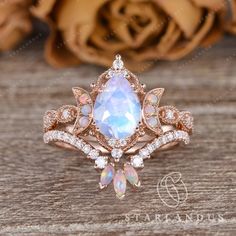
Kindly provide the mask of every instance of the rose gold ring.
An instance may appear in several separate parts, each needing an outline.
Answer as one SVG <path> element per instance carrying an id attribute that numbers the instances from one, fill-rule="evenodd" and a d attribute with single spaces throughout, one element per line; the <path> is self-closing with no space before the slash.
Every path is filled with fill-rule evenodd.
<path id="1" fill-rule="evenodd" d="M 159 106 L 160 100 L 164 92 L 164 88 L 157 88 L 145 93 L 145 85 L 140 83 L 139 79 L 124 67 L 124 63 L 118 54 L 113 62 L 113 66 L 99 77 L 96 83 L 91 84 L 91 93 L 79 87 L 72 88 L 76 101 L 77 105 L 65 105 L 56 110 L 50 110 L 45 113 L 44 118 L 44 143 L 53 143 L 59 146 L 78 150 L 85 154 L 88 159 L 95 162 L 94 168 L 101 170 L 100 182 L 99 185 L 101 189 L 105 188 L 113 181 L 115 193 L 118 198 L 124 198 L 128 181 L 133 187 L 139 187 L 140 183 L 137 170 L 144 167 L 144 160 L 149 159 L 154 152 L 169 148 L 180 143 L 188 144 L 193 128 L 193 118 L 190 112 L 186 111 L 180 111 L 172 106 Z"/>

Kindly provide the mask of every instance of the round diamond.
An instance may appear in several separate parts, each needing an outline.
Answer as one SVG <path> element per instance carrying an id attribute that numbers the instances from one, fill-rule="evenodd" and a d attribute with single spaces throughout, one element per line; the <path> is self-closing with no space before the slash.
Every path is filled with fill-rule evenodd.
<path id="1" fill-rule="evenodd" d="M 85 154 L 89 154 L 91 150 L 91 146 L 89 145 L 85 145 L 82 149 L 82 150 Z"/>
<path id="2" fill-rule="evenodd" d="M 82 140 L 76 140 L 75 146 L 79 149 L 81 149 L 82 148 L 84 144 Z"/>
<path id="3" fill-rule="evenodd" d="M 114 147 L 115 147 L 117 142 L 116 141 L 115 139 L 110 139 L 108 142 L 109 146 Z"/>
<path id="4" fill-rule="evenodd" d="M 169 109 L 169 110 L 166 111 L 166 118 L 170 120 L 174 119 L 174 115 L 173 111 Z"/>
<path id="5" fill-rule="evenodd" d="M 149 156 L 149 152 L 147 148 L 143 148 L 145 149 L 141 149 L 139 152 L 140 156 L 143 158 L 147 158 Z"/>
<path id="6" fill-rule="evenodd" d="M 147 148 L 150 154 L 151 153 L 155 151 L 155 149 L 156 149 L 154 144 L 149 144 L 148 143 Z"/>
<path id="7" fill-rule="evenodd" d="M 70 110 L 69 109 L 65 109 L 64 111 L 63 109 L 62 115 L 63 119 L 68 119 L 70 116 Z"/>
<path id="8" fill-rule="evenodd" d="M 134 156 L 131 161 L 132 167 L 133 165 L 136 169 L 137 168 L 143 167 L 143 160 L 140 156 L 136 155 L 138 156 Z"/>
<path id="9" fill-rule="evenodd" d="M 122 147 L 123 147 L 127 145 L 127 141 L 124 139 L 120 140 L 119 142 L 121 146 Z"/>
<path id="10" fill-rule="evenodd" d="M 116 159 L 118 159 L 122 157 L 123 153 L 124 152 L 120 149 L 113 149 L 111 153 L 112 157 Z"/>
<path id="11" fill-rule="evenodd" d="M 99 156 L 95 161 L 95 163 L 96 167 L 100 169 L 104 169 L 106 167 L 107 163 L 107 158 L 105 157 Z"/>
<path id="12" fill-rule="evenodd" d="M 94 149 L 90 151 L 89 156 L 90 158 L 95 160 L 95 158 L 96 160 L 99 155 L 99 151 L 95 149 Z"/>
<path id="13" fill-rule="evenodd" d="M 115 61 L 113 62 L 113 66 L 115 70 L 121 70 L 124 66 L 124 64 L 122 60 L 121 61 L 121 56 L 119 55 L 117 55 Z"/>

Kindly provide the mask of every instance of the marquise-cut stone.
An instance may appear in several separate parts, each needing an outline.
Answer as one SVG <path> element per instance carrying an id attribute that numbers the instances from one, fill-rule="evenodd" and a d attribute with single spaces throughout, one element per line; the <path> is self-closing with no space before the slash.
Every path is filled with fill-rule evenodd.
<path id="1" fill-rule="evenodd" d="M 120 139 L 124 139 L 133 135 L 138 125 L 141 120 L 141 105 L 139 99 L 137 95 L 132 88 L 129 82 L 122 73 L 114 73 L 107 83 L 106 83 L 104 91 L 98 95 L 95 102 L 94 111 L 94 118 L 97 126 L 102 134 L 110 138 Z"/>
<path id="2" fill-rule="evenodd" d="M 124 197 L 126 190 L 126 178 L 122 170 L 118 170 L 114 178 L 114 189 L 118 198 L 120 198 L 120 199 Z"/>
<path id="3" fill-rule="evenodd" d="M 138 175 L 135 169 L 129 164 L 127 164 L 126 166 L 125 164 L 124 170 L 126 178 L 129 182 L 131 184 L 137 186 L 139 185 L 139 180 Z"/>
<path id="4" fill-rule="evenodd" d="M 101 174 L 100 183 L 102 186 L 106 186 L 110 184 L 112 182 L 114 175 L 115 172 L 114 167 L 110 164 L 106 166 L 104 170 L 103 170 Z"/>

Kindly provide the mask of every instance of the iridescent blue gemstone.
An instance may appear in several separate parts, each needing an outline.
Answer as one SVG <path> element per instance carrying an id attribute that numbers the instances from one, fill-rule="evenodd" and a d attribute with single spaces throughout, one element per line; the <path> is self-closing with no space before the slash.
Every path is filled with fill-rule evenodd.
<path id="1" fill-rule="evenodd" d="M 131 86 L 130 82 L 125 78 L 124 74 L 120 73 L 114 73 L 111 77 L 106 84 L 104 91 L 97 96 L 94 107 L 94 117 L 96 125 L 100 130 L 102 134 L 109 138 L 122 139 L 132 136 L 135 132 L 138 125 L 141 120 L 141 105 L 138 97 Z"/>

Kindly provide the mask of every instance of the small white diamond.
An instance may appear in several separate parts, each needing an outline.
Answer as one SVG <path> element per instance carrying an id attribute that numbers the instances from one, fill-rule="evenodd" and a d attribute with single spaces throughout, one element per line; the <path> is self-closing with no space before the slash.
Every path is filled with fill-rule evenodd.
<path id="1" fill-rule="evenodd" d="M 89 145 L 85 145 L 82 149 L 82 150 L 85 154 L 89 154 L 89 153 L 91 150 L 91 146 Z"/>
<path id="2" fill-rule="evenodd" d="M 121 147 L 123 147 L 127 145 L 127 141 L 124 139 L 123 139 L 119 141 Z"/>
<path id="3" fill-rule="evenodd" d="M 104 169 L 106 167 L 107 163 L 107 158 L 105 157 L 99 156 L 95 161 L 95 167 L 100 169 Z"/>
<path id="4" fill-rule="evenodd" d="M 98 158 L 99 155 L 99 151 L 95 149 L 92 149 L 89 154 L 89 157 L 94 160 Z"/>
<path id="5" fill-rule="evenodd" d="M 64 133 L 59 133 L 55 134 L 55 138 L 60 140 L 64 140 L 65 138 L 65 133 L 63 132 Z"/>
<path id="6" fill-rule="evenodd" d="M 181 137 L 181 136 L 179 132 L 176 132 L 175 135 L 176 139 L 182 138 Z"/>
<path id="7" fill-rule="evenodd" d="M 121 70 L 123 68 L 124 64 L 122 60 L 121 61 L 121 56 L 119 55 L 117 55 L 115 61 L 113 63 L 113 68 L 116 70 Z"/>
<path id="8" fill-rule="evenodd" d="M 155 139 L 154 141 L 156 148 L 159 148 L 161 145 L 160 139 Z"/>
<path id="9" fill-rule="evenodd" d="M 132 157 L 131 162 L 132 166 L 134 166 L 136 168 L 140 168 L 144 166 L 143 164 L 143 160 L 139 155 L 135 155 L 137 156 Z"/>
<path id="10" fill-rule="evenodd" d="M 184 142 L 185 144 L 189 144 L 190 140 L 189 136 L 185 138 Z"/>
<path id="11" fill-rule="evenodd" d="M 174 114 L 172 110 L 167 110 L 166 113 L 166 118 L 170 120 L 174 119 Z"/>
<path id="12" fill-rule="evenodd" d="M 113 149 L 111 153 L 111 154 L 114 159 L 118 159 L 122 157 L 123 153 L 123 150 L 119 149 Z"/>
<path id="13" fill-rule="evenodd" d="M 116 141 L 115 139 L 110 139 L 108 142 L 109 146 L 114 147 L 115 147 L 117 142 Z"/>
<path id="14" fill-rule="evenodd" d="M 70 117 L 70 113 L 69 109 L 65 109 L 62 113 L 62 118 L 64 119 L 68 119 Z"/>
<path id="15" fill-rule="evenodd" d="M 172 141 L 173 137 L 173 134 L 172 133 L 168 133 L 166 137 L 166 138 L 168 141 Z"/>
<path id="16" fill-rule="evenodd" d="M 82 148 L 84 145 L 83 141 L 79 139 L 80 140 L 76 140 L 75 146 L 79 149 L 83 149 Z"/>
<path id="17" fill-rule="evenodd" d="M 154 144 L 149 144 L 148 143 L 147 148 L 149 152 L 149 154 L 153 153 L 154 152 L 156 148 Z"/>
<path id="18" fill-rule="evenodd" d="M 145 158 L 149 157 L 149 153 L 150 154 L 147 148 L 144 148 L 139 151 L 139 155 L 143 158 Z"/>
<path id="19" fill-rule="evenodd" d="M 162 136 L 160 139 L 160 140 L 162 144 L 166 144 L 167 143 L 167 139 L 166 136 Z"/>
<path id="20" fill-rule="evenodd" d="M 73 138 L 71 136 L 67 135 L 64 137 L 64 141 L 71 144 L 73 142 Z"/>

